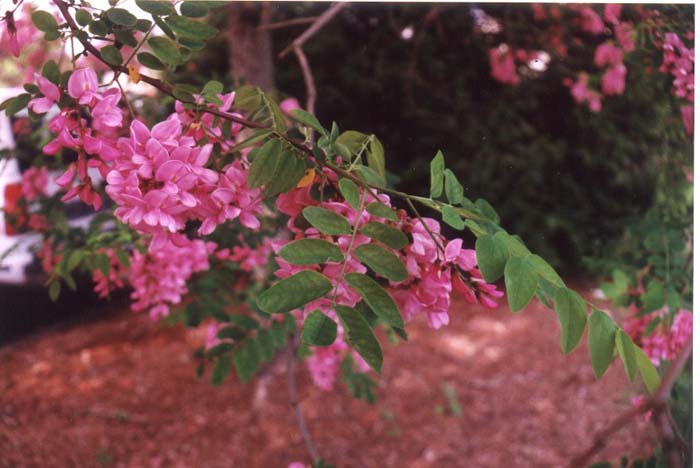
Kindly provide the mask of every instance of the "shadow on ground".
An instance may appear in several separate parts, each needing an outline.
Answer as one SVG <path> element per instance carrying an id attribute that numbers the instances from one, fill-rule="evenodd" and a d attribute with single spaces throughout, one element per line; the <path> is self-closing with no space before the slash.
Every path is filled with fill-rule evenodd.
<path id="1" fill-rule="evenodd" d="M 323 457 L 340 467 L 561 467 L 591 442 L 595 432 L 629 407 L 629 399 L 642 387 L 628 384 L 617 362 L 600 382 L 594 380 L 584 342 L 566 358 L 560 351 L 556 315 L 534 302 L 521 314 L 510 314 L 505 306 L 492 311 L 457 303 L 452 312 L 452 324 L 437 332 L 418 322 L 408 325 L 410 341 L 393 347 L 384 341 L 385 361 L 376 406 L 353 400 L 340 383 L 329 393 L 311 386 L 306 368 L 299 365 L 300 401 Z M 196 377 L 191 351 L 200 344 L 204 333 L 162 326 L 126 310 L 99 322 L 49 331 L 0 348 L 4 376 L 0 383 L 0 466 L 247 467 L 285 467 L 294 460 L 309 461 L 297 431 L 289 406 L 283 358 L 272 364 L 252 383 L 242 384 L 230 376 L 221 388 Z M 639 420 L 613 436 L 600 457 L 617 461 L 622 454 L 637 458 L 650 452 L 653 432 Z"/>

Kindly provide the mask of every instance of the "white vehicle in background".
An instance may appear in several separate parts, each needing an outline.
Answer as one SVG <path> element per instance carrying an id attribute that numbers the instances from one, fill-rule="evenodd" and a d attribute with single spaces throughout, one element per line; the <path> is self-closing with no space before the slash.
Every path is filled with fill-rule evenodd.
<path id="1" fill-rule="evenodd" d="M 0 159 L 0 257 L 0 284 L 30 285 L 41 284 L 44 280 L 44 275 L 39 261 L 32 251 L 42 240 L 41 234 L 34 232 L 17 233 L 6 221 L 5 214 L 5 208 L 14 206 L 21 197 L 21 185 L 23 168 L 21 162 L 11 154 L 15 148 L 15 139 L 12 128 L 12 122 L 4 112 L 0 112 L 0 151 L 6 150 L 10 153 L 10 157 Z M 95 214 L 93 209 L 76 198 L 66 204 L 66 212 L 70 226 L 86 228 Z M 24 92 L 22 88 L 5 88 L 0 90 L 0 102 Z M 49 195 L 56 193 L 60 189 L 53 180 L 60 174 L 54 173 L 49 174 L 49 182 L 47 188 Z M 103 180 L 99 174 L 90 172 L 92 179 L 99 182 Z M 26 115 L 26 111 L 17 116 Z"/>

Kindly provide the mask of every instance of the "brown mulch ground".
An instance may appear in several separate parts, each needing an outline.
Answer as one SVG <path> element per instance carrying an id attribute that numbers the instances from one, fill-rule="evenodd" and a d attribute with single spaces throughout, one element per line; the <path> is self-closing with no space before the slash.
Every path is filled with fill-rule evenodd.
<path id="1" fill-rule="evenodd" d="M 593 434 L 629 406 L 629 399 L 639 388 L 628 385 L 618 362 L 602 380 L 595 382 L 584 344 L 566 358 L 559 349 L 559 329 L 554 314 L 533 302 L 525 312 L 512 316 L 504 306 L 495 311 L 456 305 L 450 326 L 436 332 L 419 323 L 409 325 L 410 342 L 394 346 L 384 343 L 385 361 L 376 406 L 353 400 L 341 385 L 328 394 L 311 386 L 304 366 L 299 367 L 300 395 L 312 434 L 324 457 L 339 467 L 561 467 L 591 443 Z M 293 460 L 308 460 L 289 408 L 283 360 L 269 367 L 263 376 L 245 386 L 230 376 L 223 387 L 214 387 L 195 376 L 191 352 L 201 337 L 180 328 L 169 328 L 152 323 L 145 315 L 125 312 L 99 322 L 42 333 L 0 349 L 0 466 L 5 467 L 284 467 Z M 641 456 L 650 452 L 653 443 L 651 429 L 636 421 L 612 438 L 600 458 L 618 459 L 620 455 Z M 444 385 L 453 386 L 464 415 L 451 415 Z"/>

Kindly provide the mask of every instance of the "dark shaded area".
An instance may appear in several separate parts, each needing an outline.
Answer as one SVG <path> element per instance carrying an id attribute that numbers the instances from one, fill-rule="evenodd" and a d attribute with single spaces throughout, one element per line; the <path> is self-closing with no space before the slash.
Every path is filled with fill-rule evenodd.
<path id="1" fill-rule="evenodd" d="M 51 302 L 46 289 L 43 285 L 27 286 L 16 286 L 0 285 L 0 345 L 9 344 L 23 338 L 32 333 L 38 333 L 53 329 L 69 329 L 75 326 L 83 325 L 109 317 L 117 310 L 122 310 L 127 304 L 128 294 L 124 293 L 114 296 L 111 301 L 100 300 L 92 290 L 92 286 L 88 280 L 80 281 L 76 292 L 64 287 L 57 302 Z"/>

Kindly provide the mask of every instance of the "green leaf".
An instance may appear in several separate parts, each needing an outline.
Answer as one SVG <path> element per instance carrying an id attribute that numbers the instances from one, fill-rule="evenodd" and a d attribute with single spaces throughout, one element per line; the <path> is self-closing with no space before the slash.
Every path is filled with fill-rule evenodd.
<path id="1" fill-rule="evenodd" d="M 68 257 L 66 263 L 66 272 L 70 272 L 76 268 L 84 258 L 84 252 L 81 250 L 73 250 Z"/>
<path id="2" fill-rule="evenodd" d="M 589 317 L 589 331 L 588 338 L 591 361 L 596 377 L 599 378 L 605 373 L 612 359 L 616 336 L 617 326 L 608 315 L 599 310 L 595 310 Z"/>
<path id="3" fill-rule="evenodd" d="M 122 56 L 119 49 L 112 45 L 108 45 L 101 48 L 100 50 L 100 54 L 103 59 L 108 63 L 112 65 L 121 65 L 122 61 Z"/>
<path id="4" fill-rule="evenodd" d="M 26 107 L 31 99 L 31 95 L 27 93 L 23 93 L 5 102 L 5 112 L 8 117 L 12 116 Z"/>
<path id="5" fill-rule="evenodd" d="M 343 326 L 345 334 L 345 339 L 363 358 L 377 373 L 381 372 L 383 357 L 381 348 L 370 327 L 360 313 L 353 309 L 345 306 L 336 306 L 335 310 Z"/>
<path id="6" fill-rule="evenodd" d="M 235 145 L 232 149 L 232 151 L 237 151 L 254 145 L 262 141 L 268 137 L 272 132 L 271 130 L 267 129 L 260 129 L 253 131 L 251 136 L 240 142 Z"/>
<path id="7" fill-rule="evenodd" d="M 59 68 L 57 64 L 54 60 L 50 60 L 45 63 L 42 69 L 42 75 L 50 81 L 55 84 L 59 84 L 60 80 L 60 76 L 61 74 Z"/>
<path id="8" fill-rule="evenodd" d="M 343 254 L 339 247 L 334 244 L 321 239 L 306 238 L 297 240 L 287 244 L 280 249 L 279 254 L 286 262 L 295 265 L 316 265 L 330 261 L 335 262 L 342 262 L 344 258 Z"/>
<path id="9" fill-rule="evenodd" d="M 384 147 L 376 136 L 372 135 L 370 143 L 370 150 L 367 154 L 367 158 L 368 166 L 376 172 L 381 177 L 382 181 L 386 182 L 385 158 Z"/>
<path id="10" fill-rule="evenodd" d="M 211 379 L 211 383 L 214 385 L 221 385 L 224 381 L 230 370 L 231 361 L 230 356 L 224 355 L 217 359 L 212 370 Z"/>
<path id="11" fill-rule="evenodd" d="M 255 188 L 269 183 L 273 178 L 282 158 L 282 144 L 280 140 L 276 139 L 270 139 L 261 147 L 256 151 L 249 170 L 247 182 L 250 188 Z"/>
<path id="12" fill-rule="evenodd" d="M 624 368 L 630 382 L 632 382 L 637 372 L 637 366 L 636 353 L 634 348 L 635 346 L 628 334 L 618 327 L 615 338 L 615 344 L 619 355 L 623 363 Z"/>
<path id="13" fill-rule="evenodd" d="M 260 355 L 261 360 L 266 361 L 270 361 L 274 356 L 275 352 L 275 347 L 272 335 L 269 329 L 262 329 L 258 331 L 257 336 L 255 342 Z"/>
<path id="14" fill-rule="evenodd" d="M 339 135 L 336 142 L 344 145 L 355 155 L 359 155 L 366 149 L 370 142 L 371 136 L 354 130 L 348 130 Z"/>
<path id="15" fill-rule="evenodd" d="M 505 268 L 505 283 L 507 291 L 507 297 L 510 308 L 512 312 L 518 312 L 528 305 L 534 294 L 537 287 L 537 276 L 525 259 L 520 257 L 511 257 L 507 262 Z"/>
<path id="16" fill-rule="evenodd" d="M 634 344 L 635 357 L 638 368 L 648 392 L 648 393 L 653 394 L 657 389 L 660 383 L 660 378 L 656 368 L 642 349 L 635 345 Z"/>
<path id="17" fill-rule="evenodd" d="M 137 54 L 137 58 L 139 62 L 144 66 L 151 69 L 156 70 L 164 70 L 166 67 L 156 56 L 148 52 L 142 52 Z"/>
<path id="18" fill-rule="evenodd" d="M 242 382 L 247 382 L 251 380 L 257 369 L 260 362 L 260 356 L 258 352 L 258 348 L 254 342 L 247 340 L 243 346 L 234 351 L 233 357 L 237 375 Z"/>
<path id="19" fill-rule="evenodd" d="M 607 298 L 613 300 L 615 303 L 619 299 L 627 296 L 627 290 L 629 283 L 627 276 L 621 270 L 615 270 L 613 273 L 613 281 L 609 283 L 605 283 L 601 285 L 601 288 Z"/>
<path id="20" fill-rule="evenodd" d="M 403 263 L 398 256 L 379 246 L 374 244 L 364 244 L 357 247 L 354 252 L 355 257 L 378 274 L 392 281 L 399 282 L 406 280 L 409 276 Z"/>
<path id="21" fill-rule="evenodd" d="M 293 152 L 288 150 L 283 150 L 273 178 L 264 190 L 264 195 L 268 197 L 287 192 L 295 187 L 304 176 L 306 171 L 306 163 L 301 159 L 297 158 Z"/>
<path id="22" fill-rule="evenodd" d="M 445 169 L 444 173 L 445 179 L 445 191 L 449 202 L 453 205 L 457 205 L 461 203 L 464 197 L 464 190 L 462 186 L 458 181 L 454 173 L 449 169 Z"/>
<path id="23" fill-rule="evenodd" d="M 369 167 L 361 165 L 357 165 L 353 170 L 358 176 L 361 180 L 370 185 L 376 187 L 385 187 L 386 184 L 384 179 L 373 169 Z"/>
<path id="24" fill-rule="evenodd" d="M 657 310 L 664 306 L 665 302 L 665 293 L 663 285 L 658 280 L 652 280 L 647 286 L 645 292 L 641 297 L 641 300 L 644 307 L 642 312 L 652 312 Z"/>
<path id="25" fill-rule="evenodd" d="M 476 250 L 478 266 L 485 280 L 490 283 L 497 281 L 502 275 L 509 256 L 508 248 L 500 239 L 492 235 L 484 235 L 476 239 Z"/>
<path id="26" fill-rule="evenodd" d="M 550 283 L 558 287 L 566 287 L 563 281 L 553 268 L 543 259 L 540 256 L 533 254 L 525 256 L 533 271 Z"/>
<path id="27" fill-rule="evenodd" d="M 175 34 L 171 29 L 163 20 L 160 16 L 153 15 L 152 18 L 153 20 L 160 29 L 164 32 L 166 36 L 173 40 L 176 40 L 176 36 Z"/>
<path id="28" fill-rule="evenodd" d="M 49 13 L 44 11 L 38 10 L 33 13 L 31 17 L 33 24 L 41 31 L 46 33 L 50 32 L 54 32 L 58 30 L 58 24 L 56 20 L 53 15 Z"/>
<path id="29" fill-rule="evenodd" d="M 511 235 L 504 231 L 500 231 L 494 234 L 494 238 L 500 243 L 501 243 L 507 247 L 510 256 L 524 257 L 530 254 L 530 253 L 526 246 L 520 241 L 515 237 Z"/>
<path id="30" fill-rule="evenodd" d="M 200 22 L 184 16 L 169 16 L 164 20 L 177 35 L 201 40 L 208 39 L 214 36 L 218 33 L 218 29 L 204 22 Z"/>
<path id="31" fill-rule="evenodd" d="M 211 80 L 206 83 L 202 89 L 202 94 L 215 95 L 221 94 L 224 88 L 223 84 L 219 81 Z"/>
<path id="32" fill-rule="evenodd" d="M 453 228 L 459 230 L 463 230 L 465 226 L 464 222 L 457 211 L 452 207 L 448 205 L 444 205 L 441 211 L 442 215 L 442 221 L 444 222 Z"/>
<path id="33" fill-rule="evenodd" d="M 561 342 L 563 351 L 566 355 L 576 347 L 580 340 L 584 330 L 587 321 L 586 304 L 579 294 L 572 290 L 567 288 L 561 288 L 556 291 L 554 302 L 554 307 L 560 323 L 562 334 Z"/>
<path id="34" fill-rule="evenodd" d="M 303 110 L 299 109 L 294 109 L 290 111 L 291 117 L 295 120 L 315 130 L 321 134 L 327 134 L 327 132 L 315 116 Z"/>
<path id="35" fill-rule="evenodd" d="M 164 37 L 152 37 L 148 39 L 148 43 L 155 55 L 164 63 L 175 66 L 181 64 L 181 56 L 178 47 L 170 40 Z"/>
<path id="36" fill-rule="evenodd" d="M 137 17 L 132 14 L 128 11 L 124 9 L 118 8 L 112 8 L 106 11 L 108 19 L 113 23 L 122 26 L 131 27 L 135 26 L 137 21 Z"/>
<path id="37" fill-rule="evenodd" d="M 307 316 L 304 322 L 302 333 L 302 340 L 308 344 L 319 346 L 329 346 L 335 342 L 337 335 L 337 323 L 317 309 Z"/>
<path id="38" fill-rule="evenodd" d="M 402 329 L 404 328 L 403 320 L 394 301 L 388 293 L 373 279 L 363 274 L 355 273 L 348 273 L 345 278 L 347 283 L 359 294 L 374 313 L 387 323 L 395 327 Z"/>
<path id="39" fill-rule="evenodd" d="M 153 23 L 149 20 L 145 19 L 138 19 L 135 26 L 135 29 L 142 32 L 148 32 L 151 27 Z"/>
<path id="40" fill-rule="evenodd" d="M 328 279 L 319 273 L 309 270 L 304 270 L 293 275 L 278 282 L 258 296 L 257 300 L 257 304 L 264 312 L 271 313 L 284 313 L 301 307 L 311 301 L 324 296 L 332 290 L 332 285 Z"/>
<path id="41" fill-rule="evenodd" d="M 194 94 L 197 93 L 197 89 L 190 85 L 180 83 L 175 85 L 172 91 L 173 96 L 177 99 L 182 102 L 189 103 L 194 103 L 195 99 Z"/>
<path id="42" fill-rule="evenodd" d="M 107 25 L 105 21 L 99 20 L 93 20 L 89 25 L 88 30 L 94 35 L 99 37 L 103 37 L 107 35 L 108 31 Z"/>
<path id="43" fill-rule="evenodd" d="M 75 18 L 77 23 L 81 26 L 85 26 L 89 24 L 91 22 L 92 18 L 89 12 L 83 9 L 81 9 L 76 11 Z"/>
<path id="44" fill-rule="evenodd" d="M 58 299 L 60 295 L 61 286 L 60 281 L 56 280 L 51 283 L 48 288 L 48 293 L 49 297 L 52 302 L 56 302 Z"/>
<path id="45" fill-rule="evenodd" d="M 159 16 L 163 16 L 172 14 L 176 13 L 174 8 L 170 2 L 161 0 L 136 0 L 136 5 L 142 10 L 153 15 Z"/>
<path id="46" fill-rule="evenodd" d="M 431 176 L 430 181 L 430 198 L 437 198 L 441 196 L 443 192 L 445 164 L 443 153 L 439 150 L 430 163 L 430 172 Z"/>
<path id="47" fill-rule="evenodd" d="M 137 46 L 138 42 L 131 31 L 132 30 L 119 29 L 114 31 L 114 34 L 117 40 L 123 44 L 133 47 Z"/>
<path id="48" fill-rule="evenodd" d="M 199 2 L 195 1 L 186 1 L 181 4 L 180 9 L 181 14 L 188 17 L 205 17 L 208 13 L 208 8 L 199 5 Z"/>
<path id="49" fill-rule="evenodd" d="M 394 210 L 390 207 L 378 202 L 374 202 L 367 205 L 366 210 L 368 212 L 374 216 L 395 221 L 399 220 Z"/>
<path id="50" fill-rule="evenodd" d="M 351 207 L 357 210 L 360 204 L 360 198 L 359 191 L 355 183 L 345 177 L 338 182 L 338 186 L 340 191 L 344 198 L 348 203 Z"/>
<path id="51" fill-rule="evenodd" d="M 352 228 L 346 218 L 334 212 L 324 208 L 308 206 L 302 212 L 305 219 L 314 227 L 324 234 L 337 235 L 349 234 L 352 232 Z"/>
<path id="52" fill-rule="evenodd" d="M 360 230 L 360 233 L 370 238 L 381 242 L 391 248 L 399 250 L 408 245 L 408 238 L 403 232 L 395 228 L 379 222 L 372 221 L 364 224 Z"/>
<path id="53" fill-rule="evenodd" d="M 475 205 L 476 207 L 481 213 L 484 217 L 496 223 L 499 223 L 500 219 L 495 209 L 491 206 L 489 202 L 481 198 L 476 200 Z"/>

